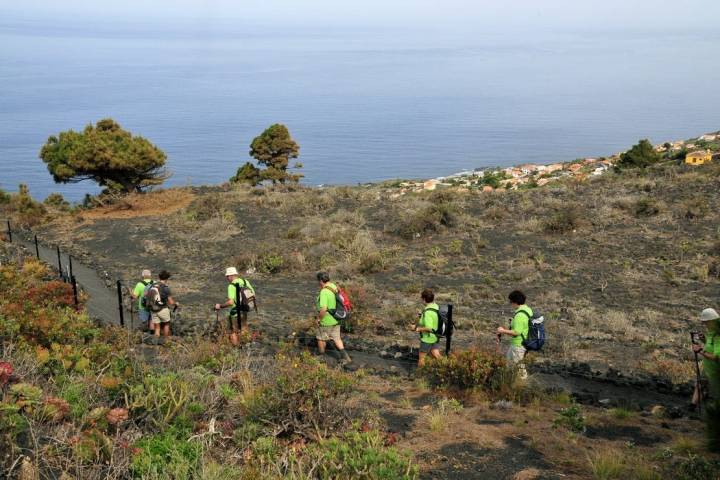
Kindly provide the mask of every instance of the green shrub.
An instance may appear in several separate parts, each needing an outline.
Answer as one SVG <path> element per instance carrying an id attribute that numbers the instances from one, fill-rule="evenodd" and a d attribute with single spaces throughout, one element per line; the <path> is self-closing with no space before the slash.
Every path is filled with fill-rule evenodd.
<path id="1" fill-rule="evenodd" d="M 581 226 L 583 219 L 583 214 L 577 206 L 569 206 L 557 212 L 545 221 L 545 232 L 552 234 L 559 234 L 571 232 L 575 230 Z"/>
<path id="2" fill-rule="evenodd" d="M 220 194 L 206 194 L 201 196 L 191 204 L 186 213 L 189 221 L 203 223 L 213 219 L 234 220 L 234 215 L 226 209 L 227 199 Z"/>
<path id="3" fill-rule="evenodd" d="M 650 197 L 643 197 L 636 201 L 634 207 L 634 214 L 639 217 L 648 217 L 656 215 L 660 212 L 660 208 L 658 202 L 654 199 Z"/>
<path id="4" fill-rule="evenodd" d="M 343 405 L 349 394 L 353 390 L 352 379 L 346 374 L 328 367 L 313 358 L 306 352 L 299 356 L 294 354 L 280 354 L 277 358 L 277 370 L 269 384 L 261 386 L 254 395 L 242 399 L 242 403 L 250 420 L 272 427 L 278 436 L 299 435 L 309 439 L 323 438 L 330 432 L 334 432 L 347 422 L 347 413 Z"/>
<path id="5" fill-rule="evenodd" d="M 87 386 L 79 380 L 69 379 L 61 385 L 59 393 L 60 398 L 64 399 L 70 406 L 70 412 L 73 418 L 80 419 L 84 417 L 89 410 L 89 407 L 87 391 Z"/>
<path id="6" fill-rule="evenodd" d="M 279 273 L 283 268 L 285 264 L 284 258 L 281 254 L 273 253 L 268 252 L 259 257 L 257 264 L 257 268 L 259 272 L 263 273 L 274 274 Z"/>
<path id="7" fill-rule="evenodd" d="M 556 426 L 563 426 L 574 432 L 583 433 L 586 431 L 585 419 L 579 405 L 575 404 L 563 409 L 559 413 L 558 418 L 555 419 L 554 424 Z"/>
<path id="8" fill-rule="evenodd" d="M 686 219 L 691 220 L 702 219 L 710 212 L 710 208 L 706 198 L 699 196 L 684 201 L 681 205 L 681 215 Z"/>
<path id="9" fill-rule="evenodd" d="M 425 207 L 412 211 L 403 210 L 397 213 L 396 225 L 393 229 L 394 233 L 406 239 L 411 239 L 424 234 L 438 232 L 443 228 L 452 228 L 457 224 L 458 208 L 452 200 L 452 198 L 443 193 L 439 193 L 429 199 L 432 201 Z"/>
<path id="10" fill-rule="evenodd" d="M 30 195 L 28 187 L 24 184 L 20 184 L 18 192 L 10 196 L 10 208 L 14 211 L 16 223 L 24 227 L 31 227 L 42 223 L 47 212 L 44 206 L 40 203 L 34 200 Z"/>
<path id="11" fill-rule="evenodd" d="M 616 165 L 616 169 L 633 168 L 644 168 L 656 163 L 661 159 L 661 155 L 657 152 L 655 150 L 652 144 L 646 139 L 642 139 L 628 151 L 621 154 L 619 160 Z"/>
<path id="12" fill-rule="evenodd" d="M 133 457 L 130 470 L 134 478 L 153 479 L 163 479 L 168 478 L 176 480 L 191 479 L 196 478 L 199 464 L 202 454 L 202 446 L 198 443 L 188 441 L 189 432 L 171 427 L 163 432 L 141 439 L 134 446 L 139 449 L 139 453 Z"/>
<path id="13" fill-rule="evenodd" d="M 61 194 L 57 193 L 51 193 L 43 202 L 44 205 L 60 210 L 65 211 L 69 210 L 70 204 L 64 198 Z"/>
<path id="14" fill-rule="evenodd" d="M 191 382 L 175 373 L 152 373 L 144 376 L 142 382 L 131 386 L 128 395 L 128 407 L 133 413 L 145 415 L 157 426 L 162 426 L 170 424 L 177 418 L 186 414 L 188 406 L 192 399 L 196 389 L 204 387 L 195 382 Z"/>
<path id="15" fill-rule="evenodd" d="M 418 478 L 418 468 L 411 463 L 410 456 L 393 448 L 384 447 L 385 438 L 377 432 L 370 431 L 365 433 L 357 432 L 350 432 L 339 438 L 332 438 L 312 447 L 310 455 L 318 458 L 319 462 L 316 474 L 320 480 L 363 478 L 378 480 L 389 480 L 414 479 Z"/>
<path id="16" fill-rule="evenodd" d="M 452 356 L 426 362 L 426 363 L 419 371 L 429 382 L 433 386 L 444 388 L 451 387 L 466 389 L 481 389 L 489 392 L 508 393 L 512 390 L 516 377 L 516 370 L 508 366 L 500 356 L 481 351 L 465 351 Z"/>
<path id="17" fill-rule="evenodd" d="M 720 461 L 716 460 L 710 460 L 699 455 L 689 454 L 686 458 L 681 461 L 676 467 L 673 478 L 680 480 L 717 480 L 717 471 L 720 471 Z"/>

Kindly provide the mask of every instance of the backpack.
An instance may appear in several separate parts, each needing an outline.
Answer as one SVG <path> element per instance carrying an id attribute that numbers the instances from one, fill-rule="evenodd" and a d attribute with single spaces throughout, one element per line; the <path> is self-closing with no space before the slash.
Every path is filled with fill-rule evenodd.
<path id="1" fill-rule="evenodd" d="M 158 312 L 167 306 L 162 302 L 158 286 L 153 282 L 149 282 L 145 287 L 143 294 L 143 307 L 151 312 Z"/>
<path id="2" fill-rule="evenodd" d="M 145 295 L 147 294 L 148 285 L 152 285 L 154 282 L 151 280 L 147 282 L 143 281 L 139 282 L 144 285 L 142 297 L 140 299 L 140 304 L 142 309 L 148 311 L 149 311 L 149 307 L 146 304 L 146 299 Z"/>
<path id="3" fill-rule="evenodd" d="M 323 287 L 331 291 L 335 295 L 336 303 L 336 308 L 328 311 L 337 321 L 345 321 L 349 320 L 351 314 L 352 306 L 350 299 L 345 290 L 338 286 L 336 291 L 328 287 Z"/>
<path id="4" fill-rule="evenodd" d="M 546 340 L 546 334 L 544 324 L 544 315 L 534 312 L 532 318 L 525 310 L 518 310 L 528 316 L 528 336 L 526 339 L 523 335 L 522 344 L 525 349 L 531 351 L 541 351 Z"/>
<path id="5" fill-rule="evenodd" d="M 439 309 L 427 308 L 424 311 L 431 311 L 436 313 L 438 317 L 438 325 L 436 329 L 434 329 L 432 333 L 439 337 L 447 337 L 451 336 L 454 330 L 454 322 L 452 318 L 452 305 L 450 304 L 439 305 Z"/>
<path id="6" fill-rule="evenodd" d="M 238 309 L 239 311 L 248 312 L 251 310 L 251 304 L 255 311 L 257 311 L 256 297 L 255 293 L 252 289 L 248 287 L 249 283 L 243 278 L 241 278 L 243 285 L 242 287 L 239 283 L 234 283 L 236 290 L 236 304 L 239 308 Z M 238 299 L 240 300 L 238 304 Z"/>

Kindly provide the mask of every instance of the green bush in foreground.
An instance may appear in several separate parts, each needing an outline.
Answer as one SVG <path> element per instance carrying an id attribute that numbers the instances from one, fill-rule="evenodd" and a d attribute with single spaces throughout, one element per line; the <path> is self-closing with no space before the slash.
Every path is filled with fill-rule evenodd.
<path id="1" fill-rule="evenodd" d="M 420 369 L 420 373 L 425 376 L 431 385 L 443 388 L 451 387 L 465 389 L 481 389 L 489 392 L 508 393 L 514 388 L 516 373 L 514 369 L 507 366 L 503 358 L 497 355 L 488 352 L 471 350 L 459 353 L 455 355 L 428 362 Z"/>
<path id="2" fill-rule="evenodd" d="M 190 433 L 178 428 L 172 427 L 162 432 L 142 439 L 136 445 L 140 452 L 133 458 L 130 470 L 135 478 L 171 478 L 177 480 L 196 478 L 196 474 L 202 454 L 202 447 L 199 443 L 187 441 Z"/>
<path id="3" fill-rule="evenodd" d="M 353 390 L 353 382 L 350 376 L 329 367 L 305 354 L 299 356 L 280 354 L 277 358 L 278 365 L 274 381 L 258 389 L 257 393 L 244 400 L 243 405 L 250 420 L 271 427 L 279 435 L 289 436 L 298 435 L 310 440 L 318 440 L 337 430 L 346 423 L 348 413 L 344 407 L 347 397 Z"/>
<path id="4" fill-rule="evenodd" d="M 392 447 L 385 446 L 385 437 L 377 431 L 360 432 L 351 430 L 340 437 L 334 437 L 308 447 L 299 451 L 282 448 L 278 441 L 271 437 L 262 437 L 255 441 L 252 448 L 252 458 L 243 469 L 241 478 L 250 479 L 271 479 L 292 478 L 298 480 L 325 480 L 348 479 L 385 480 L 413 480 L 418 478 L 418 468 L 412 462 L 409 454 Z"/>

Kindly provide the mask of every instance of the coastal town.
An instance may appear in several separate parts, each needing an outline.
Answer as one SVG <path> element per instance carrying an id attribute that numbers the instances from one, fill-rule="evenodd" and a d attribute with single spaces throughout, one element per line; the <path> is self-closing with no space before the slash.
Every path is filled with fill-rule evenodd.
<path id="1" fill-rule="evenodd" d="M 430 191 L 442 188 L 454 188 L 464 190 L 479 190 L 485 192 L 512 190 L 540 187 L 562 179 L 572 178 L 581 180 L 602 175 L 613 168 L 624 152 L 620 152 L 608 157 L 582 158 L 567 162 L 544 164 L 525 163 L 517 166 L 484 168 L 461 172 L 448 176 L 416 181 L 401 181 L 391 185 L 399 190 L 393 195 L 402 195 L 409 192 L 426 190 Z M 720 131 L 702 135 L 694 139 L 669 142 L 654 145 L 654 149 L 667 160 L 683 162 L 689 165 L 701 165 L 707 162 L 720 159 Z"/>

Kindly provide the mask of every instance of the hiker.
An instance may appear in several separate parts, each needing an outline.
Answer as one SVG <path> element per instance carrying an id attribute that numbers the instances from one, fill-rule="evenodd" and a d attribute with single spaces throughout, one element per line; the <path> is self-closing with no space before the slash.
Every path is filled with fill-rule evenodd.
<path id="1" fill-rule="evenodd" d="M 438 329 L 439 319 L 439 306 L 434 301 L 435 295 L 431 289 L 427 288 L 421 292 L 421 298 L 424 304 L 424 308 L 419 315 L 419 321 L 411 326 L 412 331 L 420 333 L 420 343 L 418 363 L 418 367 L 422 367 L 425 363 L 425 359 L 428 353 L 434 358 L 437 359 L 441 357 L 439 343 L 439 337 L 434 333 Z"/>
<path id="2" fill-rule="evenodd" d="M 325 272 L 319 272 L 316 277 L 320 285 L 320 291 L 316 300 L 318 329 L 316 337 L 319 353 L 324 354 L 326 349 L 326 345 L 329 340 L 333 341 L 342 358 L 340 362 L 349 363 L 352 361 L 345 349 L 343 342 L 340 335 L 341 331 L 340 324 L 333 315 L 337 307 L 337 301 L 336 296 L 338 292 L 338 288 L 334 283 L 330 282 L 329 274 Z"/>
<path id="3" fill-rule="evenodd" d="M 700 319 L 706 329 L 706 333 L 700 337 L 704 344 L 693 344 L 692 349 L 703 361 L 703 373 L 707 380 L 709 396 L 712 400 L 716 401 L 720 400 L 720 316 L 715 309 L 709 308 L 705 308 L 701 314 Z"/>
<path id="4" fill-rule="evenodd" d="M 527 373 L 523 361 L 526 351 L 522 341 L 528 337 L 529 329 L 529 322 L 533 315 L 532 309 L 526 305 L 526 296 L 520 290 L 514 290 L 509 294 L 508 298 L 511 305 L 514 310 L 514 314 L 510 324 L 510 330 L 501 326 L 497 328 L 498 342 L 503 334 L 510 337 L 510 344 L 506 353 L 506 359 L 509 365 L 517 365 L 520 378 L 523 379 L 527 378 Z"/>
<path id="5" fill-rule="evenodd" d="M 243 295 L 241 291 L 241 300 L 238 302 L 238 290 L 243 289 L 249 289 L 254 296 L 255 291 L 249 281 L 241 277 L 235 267 L 228 267 L 225 272 L 225 276 L 228 282 L 227 295 L 227 300 L 222 304 L 215 304 L 215 310 L 217 311 L 223 308 L 231 307 L 228 318 L 229 335 L 229 339 L 232 345 L 237 346 L 240 342 L 239 334 L 248 331 L 248 313 L 250 310 L 249 304 L 243 301 Z"/>
<path id="6" fill-rule="evenodd" d="M 154 334 L 157 340 L 159 340 L 162 332 L 162 337 L 168 337 L 170 333 L 170 328 L 171 316 L 170 305 L 177 309 L 180 304 L 173 299 L 171 290 L 166 281 L 170 278 L 170 273 L 164 269 L 159 275 L 159 282 L 149 289 L 154 292 L 149 295 L 154 295 L 154 305 L 149 305 L 148 297 L 146 293 L 146 304 L 151 311 L 151 319 L 154 329 Z"/>
<path id="7" fill-rule="evenodd" d="M 153 283 L 150 269 L 145 269 L 141 272 L 142 280 L 137 283 L 131 293 L 131 297 L 133 301 L 138 300 L 138 308 L 139 320 L 146 330 L 150 331 L 154 330 L 151 323 L 151 312 L 146 308 L 143 300 L 146 286 L 147 286 Z"/>

